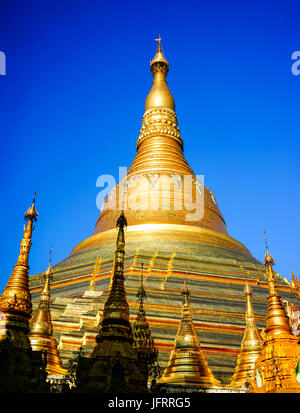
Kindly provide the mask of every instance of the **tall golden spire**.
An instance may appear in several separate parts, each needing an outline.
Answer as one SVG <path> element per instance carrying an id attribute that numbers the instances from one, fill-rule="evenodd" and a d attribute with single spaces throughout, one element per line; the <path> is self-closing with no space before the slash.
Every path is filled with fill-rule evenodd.
<path id="1" fill-rule="evenodd" d="M 50 283 L 53 277 L 53 272 L 51 264 L 52 254 L 53 248 L 51 248 L 49 252 L 49 262 L 48 267 L 44 274 L 43 274 L 45 282 L 40 296 L 40 301 L 45 303 L 45 304 L 49 309 L 50 301 Z"/>
<path id="2" fill-rule="evenodd" d="M 268 300 L 268 310 L 266 318 L 266 327 L 262 351 L 256 362 L 256 379 L 251 381 L 249 391 L 263 393 L 267 392 L 276 393 L 281 393 L 300 392 L 300 384 L 297 380 L 296 370 L 300 368 L 300 347 L 298 343 L 298 337 L 293 335 L 289 323 L 289 319 L 281 302 L 280 296 L 277 289 L 273 268 L 274 260 L 270 254 L 266 242 L 266 253 L 264 261 L 266 266 L 269 293 Z"/>
<path id="3" fill-rule="evenodd" d="M 99 333 L 96 338 L 97 343 L 86 366 L 82 366 L 86 373 L 79 373 L 82 377 L 80 386 L 83 391 L 94 391 L 114 393 L 119 392 L 142 392 L 146 391 L 147 385 L 147 374 L 146 369 L 142 366 L 138 356 L 138 352 L 133 348 L 133 336 L 131 326 L 129 320 L 129 307 L 126 299 L 124 271 L 125 238 L 124 229 L 128 224 L 123 212 L 123 210 L 117 221 L 118 233 L 115 252 L 114 269 L 110 286 L 109 293 L 104 306 L 103 315 Z"/>
<path id="4" fill-rule="evenodd" d="M 183 142 L 178 125 L 178 121 L 175 111 L 175 103 L 166 80 L 169 68 L 169 64 L 162 52 L 161 38 L 159 35 L 157 53 L 150 63 L 150 68 L 153 75 L 153 83 L 145 103 L 145 112 L 143 116 L 141 129 L 137 142 L 137 150 L 135 158 L 125 177 L 112 191 L 105 201 L 95 229 L 95 234 L 114 228 L 116 219 L 124 207 L 123 189 L 126 185 L 126 216 L 129 226 L 138 225 L 140 229 L 145 224 L 157 224 L 165 226 L 170 224 L 196 226 L 227 234 L 226 226 L 214 196 L 208 188 L 202 186 L 185 159 L 183 152 Z M 194 207 L 196 205 L 196 210 L 205 212 L 203 216 L 189 222 L 186 216 Z M 190 201 L 183 202 L 189 195 Z M 131 230 L 127 235 L 131 237 Z M 164 190 L 169 187 L 170 191 Z"/>
<path id="5" fill-rule="evenodd" d="M 253 310 L 251 297 L 252 295 L 252 291 L 247 281 L 244 290 L 244 295 L 246 299 L 246 310 L 245 315 L 246 325 L 244 334 L 241 345 L 241 350 L 238 356 L 235 371 L 228 386 L 227 387 L 239 388 L 248 385 L 251 379 L 254 378 L 255 372 L 255 363 L 262 349 L 263 340 L 255 323 L 255 319 Z"/>
<path id="6" fill-rule="evenodd" d="M 20 244 L 20 252 L 12 273 L 0 299 L 0 311 L 3 312 L 0 323 L 0 345 L 1 360 L 5 360 L 6 367 L 0 369 L 0 374 L 1 388 L 8 386 L 9 391 L 32 391 L 35 386 L 45 386 L 44 354 L 32 351 L 28 335 L 29 331 L 29 321 L 31 316 L 32 310 L 31 296 L 29 288 L 29 279 L 28 275 L 29 271 L 29 253 L 32 245 L 31 240 L 34 224 L 37 220 L 38 213 L 35 208 L 35 193 L 32 204 L 26 212 L 24 217 L 27 222 L 26 227 L 24 224 L 24 233 L 23 238 Z"/>
<path id="7" fill-rule="evenodd" d="M 266 242 L 266 252 L 264 260 L 265 265 L 267 269 L 267 274 L 269 294 L 268 303 L 268 311 L 266 319 L 266 326 L 265 333 L 271 335 L 277 335 L 283 333 L 291 333 L 291 331 L 289 323 L 289 319 L 283 306 L 281 302 L 279 294 L 276 287 L 275 275 L 273 269 L 273 265 L 275 265 L 274 259 L 273 259 L 268 250 L 267 241 Z M 266 233 L 265 235 L 265 241 L 266 239 Z"/>
<path id="8" fill-rule="evenodd" d="M 169 64 L 163 55 L 160 36 L 157 40 L 159 41 L 156 55 L 150 63 L 150 68 L 153 75 L 153 81 L 151 89 L 145 101 L 145 111 L 142 122 L 142 126 L 137 143 L 137 152 L 136 157 L 128 172 L 128 177 L 137 173 L 154 172 L 170 171 L 180 174 L 193 174 L 183 155 L 183 141 L 180 134 L 177 117 L 175 111 L 175 101 L 168 87 L 166 78 L 169 70 Z"/>
<path id="9" fill-rule="evenodd" d="M 175 340 L 175 344 L 170 356 L 169 362 L 163 374 L 162 378 L 158 380 L 158 383 L 196 386 L 207 387 L 217 387 L 221 385 L 219 381 L 215 379 L 214 375 L 209 367 L 200 345 L 200 341 L 193 324 L 189 299 L 189 291 L 185 280 L 182 294 L 184 298 L 184 302 L 181 311 L 181 319 Z"/>
<path id="10" fill-rule="evenodd" d="M 44 283 L 42 291 L 40 295 L 40 300 L 37 308 L 30 323 L 30 327 L 29 338 L 33 351 L 46 351 L 47 363 L 46 370 L 49 375 L 57 375 L 64 376 L 67 374 L 67 370 L 63 369 L 62 364 L 57 347 L 57 343 L 53 336 L 53 332 L 50 309 L 50 282 L 53 276 L 53 271 L 51 265 L 52 248 L 50 251 L 49 264 L 47 270 L 43 273 Z"/>
<path id="11" fill-rule="evenodd" d="M 26 212 L 24 218 L 27 223 L 26 228 L 24 225 L 24 233 L 23 238 L 20 244 L 20 253 L 9 280 L 0 298 L 0 311 L 10 313 L 17 313 L 28 319 L 31 317 L 32 307 L 31 300 L 31 296 L 29 288 L 29 279 L 28 275 L 29 271 L 29 254 L 32 244 L 31 242 L 32 232 L 34 228 L 33 225 L 37 220 L 38 213 L 35 208 L 35 193 L 32 204 Z"/>
<path id="12" fill-rule="evenodd" d="M 104 306 L 102 325 L 102 329 L 104 332 L 106 328 L 109 328 L 115 325 L 122 326 L 125 330 L 130 328 L 129 317 L 129 307 L 126 298 L 124 280 L 125 282 L 124 273 L 124 266 L 125 244 L 124 228 L 128 225 L 123 210 L 117 221 L 118 233 L 114 261 L 114 273 L 111 282 L 109 294 Z"/>

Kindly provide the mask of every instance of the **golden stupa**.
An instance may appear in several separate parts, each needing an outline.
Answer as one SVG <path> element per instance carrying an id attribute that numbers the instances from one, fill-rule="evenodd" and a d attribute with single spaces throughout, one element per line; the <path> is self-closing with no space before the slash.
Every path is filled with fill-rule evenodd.
<path id="1" fill-rule="evenodd" d="M 263 341 L 255 322 L 255 318 L 251 299 L 252 291 L 247 281 L 244 291 L 244 295 L 246 298 L 246 311 L 245 315 L 246 323 L 245 331 L 241 345 L 241 351 L 237 358 L 237 363 L 234 374 L 228 386 L 231 388 L 239 388 L 248 386 L 252 378 L 253 380 L 255 373 L 255 363 L 261 352 Z"/>
<path id="2" fill-rule="evenodd" d="M 31 346 L 34 351 L 45 351 L 47 360 L 46 371 L 49 376 L 63 377 L 67 375 L 67 370 L 62 367 L 62 363 L 57 348 L 57 343 L 53 336 L 53 330 L 50 309 L 50 282 L 53 275 L 51 264 L 51 254 L 50 257 L 48 269 L 44 272 L 44 286 L 40 296 L 40 300 L 37 308 L 35 311 L 30 324 L 29 338 Z"/>
<path id="3" fill-rule="evenodd" d="M 46 388 L 45 375 L 45 361 L 44 354 L 39 351 L 32 351 L 30 341 L 28 337 L 29 329 L 29 323 L 32 312 L 32 307 L 31 296 L 29 288 L 29 255 L 32 244 L 31 240 L 35 224 L 37 220 L 38 214 L 35 208 L 35 195 L 31 206 L 26 212 L 24 218 L 27 223 L 24 227 L 24 232 L 22 240 L 20 244 L 20 252 L 12 273 L 0 297 L 0 392 L 19 392 L 40 390 Z"/>
<path id="4" fill-rule="evenodd" d="M 140 264 L 144 263 L 144 284 L 147 290 L 147 317 L 151 327 L 152 336 L 159 351 L 159 364 L 163 369 L 167 364 L 179 321 L 181 304 L 181 286 L 185 277 L 193 293 L 193 300 L 196 309 L 193 318 L 205 356 L 216 377 L 228 383 L 233 374 L 244 330 L 244 300 L 240 290 L 247 279 L 258 302 L 256 320 L 258 327 L 263 327 L 267 293 L 267 286 L 263 264 L 254 258 L 244 245 L 230 236 L 214 195 L 195 174 L 184 157 L 182 140 L 175 111 L 175 102 L 167 83 L 169 64 L 163 53 L 159 37 L 157 53 L 150 63 L 153 80 L 152 87 L 146 99 L 142 125 L 137 142 L 135 158 L 126 175 L 106 198 L 92 235 L 78 244 L 72 251 L 69 257 L 53 267 L 53 281 L 51 287 L 52 305 L 55 310 L 52 316 L 54 334 L 59 342 L 60 354 L 64 363 L 82 346 L 91 354 L 95 341 L 97 327 L 109 289 L 110 278 L 113 271 L 113 258 L 116 233 L 115 222 L 124 208 L 128 225 L 126 231 L 126 254 L 124 265 L 127 299 L 130 309 L 131 322 L 135 320 L 138 310 L 135 296 L 140 276 Z M 42 287 L 39 274 L 31 277 L 31 291 L 33 300 L 37 300 Z M 293 296 L 289 286 L 276 274 L 279 287 L 289 300 Z M 100 256 L 101 266 L 96 264 Z"/>
<path id="5" fill-rule="evenodd" d="M 206 240 L 212 237 L 211 230 L 221 235 L 224 242 L 229 244 L 237 242 L 229 238 L 225 241 L 224 235 L 228 236 L 225 223 L 212 192 L 205 187 L 195 175 L 185 159 L 183 153 L 183 143 L 178 126 L 178 122 L 175 111 L 175 101 L 168 87 L 166 79 L 169 69 L 169 65 L 163 54 L 159 37 L 158 50 L 150 65 L 153 76 L 153 84 L 145 102 L 145 111 L 142 122 L 142 126 L 137 143 L 137 152 L 135 158 L 124 179 L 110 193 L 103 205 L 101 213 L 97 221 L 94 236 L 78 245 L 72 253 L 77 253 L 87 248 L 87 244 L 101 242 L 104 233 L 108 237 L 121 210 L 125 207 L 128 221 L 128 239 L 133 242 L 137 237 L 143 242 L 143 234 L 147 231 L 147 236 L 156 241 L 162 240 L 167 233 L 169 241 L 197 236 Z M 244 253 L 248 250 L 238 242 L 234 248 Z M 192 213 L 193 206 L 197 214 Z"/>
<path id="6" fill-rule="evenodd" d="M 174 348 L 171 352 L 169 362 L 162 376 L 157 383 L 164 384 L 190 386 L 213 387 L 217 387 L 221 386 L 220 381 L 216 380 L 208 364 L 202 351 L 199 338 L 197 334 L 192 320 L 191 309 L 189 299 L 189 290 L 185 281 L 182 293 L 184 300 L 181 311 L 181 320 L 179 325 L 177 334 L 175 339 Z"/>
<path id="7" fill-rule="evenodd" d="M 280 298 L 275 280 L 273 266 L 275 263 L 267 248 L 264 262 L 266 266 L 269 290 L 268 305 L 268 309 L 266 317 L 266 327 L 262 350 L 255 364 L 256 373 L 254 378 L 250 382 L 249 392 L 258 393 L 300 393 L 300 345 L 298 344 L 299 338 L 292 333 L 289 320 Z"/>

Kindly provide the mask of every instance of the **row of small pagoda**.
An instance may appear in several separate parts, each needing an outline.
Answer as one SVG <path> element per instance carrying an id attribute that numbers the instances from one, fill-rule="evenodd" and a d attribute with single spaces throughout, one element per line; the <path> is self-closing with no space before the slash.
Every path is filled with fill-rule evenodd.
<path id="1" fill-rule="evenodd" d="M 126 218 L 123 211 L 117 221 L 118 232 L 114 257 L 114 268 L 99 330 L 92 354 L 86 358 L 80 351 L 70 364 L 69 371 L 63 368 L 56 342 L 53 336 L 50 307 L 50 284 L 53 273 L 50 254 L 49 266 L 43 274 L 44 282 L 38 305 L 33 315 L 29 283 L 29 256 L 32 234 L 38 216 L 34 198 L 31 206 L 25 214 L 24 233 L 17 262 L 0 299 L 0 390 L 19 392 L 51 392 L 51 383 L 59 382 L 63 384 L 59 391 L 124 393 L 153 391 L 158 392 L 162 391 L 237 392 L 271 393 L 278 392 L 300 392 L 300 353 L 299 338 L 292 332 L 289 319 L 278 292 L 273 267 L 275 263 L 267 248 L 264 260 L 269 291 L 266 321 L 266 328 L 261 331 L 257 328 L 252 303 L 252 291 L 247 281 L 244 290 L 246 305 L 245 319 L 246 325 L 234 373 L 229 384 L 225 387 L 215 377 L 207 362 L 192 320 L 192 311 L 189 300 L 190 292 L 185 280 L 182 291 L 183 299 L 180 322 L 168 364 L 162 375 L 157 361 L 158 352 L 152 338 L 144 307 L 146 294 L 143 282 L 143 271 L 141 271 L 141 280 L 137 295 L 140 305 L 133 328 L 129 320 L 129 306 L 126 299 L 124 268 Z"/>

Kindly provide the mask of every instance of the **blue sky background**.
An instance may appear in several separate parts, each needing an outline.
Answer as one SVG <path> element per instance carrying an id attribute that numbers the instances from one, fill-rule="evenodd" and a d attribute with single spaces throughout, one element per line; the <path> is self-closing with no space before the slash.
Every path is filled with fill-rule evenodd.
<path id="1" fill-rule="evenodd" d="M 47 267 L 49 247 L 54 246 L 53 262 L 57 263 L 68 255 L 75 245 L 92 234 L 99 212 L 96 206 L 96 178 L 103 173 L 117 175 L 119 166 L 129 166 L 133 160 L 144 108 L 144 101 L 153 81 L 148 62 L 154 56 L 156 45 L 154 39 L 160 32 L 164 52 L 170 64 L 168 83 L 176 101 L 176 110 L 185 147 L 185 156 L 195 173 L 204 175 L 206 184 L 214 193 L 232 236 L 245 244 L 256 258 L 263 259 L 265 251 L 263 231 L 267 230 L 270 250 L 276 261 L 276 271 L 290 280 L 292 268 L 300 276 L 299 243 L 299 176 L 299 131 L 300 76 L 291 75 L 292 52 L 300 49 L 299 24 L 300 3 L 291 1 L 212 2 L 184 1 L 112 1 L 72 0 L 30 1 L 0 0 L 0 50 L 6 53 L 8 74 L 0 77 L 1 197 L 0 291 L 4 288 L 18 256 L 23 230 L 23 215 L 36 191 L 39 216 L 30 257 L 31 274 L 42 271 Z"/>

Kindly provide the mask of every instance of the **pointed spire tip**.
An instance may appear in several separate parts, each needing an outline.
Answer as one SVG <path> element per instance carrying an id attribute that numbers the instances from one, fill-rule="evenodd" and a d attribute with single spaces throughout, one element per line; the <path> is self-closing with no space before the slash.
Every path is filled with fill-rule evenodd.
<path id="1" fill-rule="evenodd" d="M 127 222 L 126 218 L 124 214 L 124 210 L 123 209 L 117 221 L 117 227 L 122 228 L 127 227 Z"/>
<path id="2" fill-rule="evenodd" d="M 160 34 L 159 37 L 154 40 L 158 42 L 158 44 L 157 51 L 155 56 L 150 63 L 151 71 L 152 69 L 152 68 L 155 63 L 159 63 L 165 65 L 166 67 L 165 75 L 167 75 L 169 64 L 163 53 L 161 43 L 162 38 L 161 38 Z"/>
<path id="3" fill-rule="evenodd" d="M 35 204 L 36 192 L 34 192 L 34 196 L 31 207 L 26 211 L 24 218 L 26 221 L 31 220 L 34 222 L 37 221 L 38 215 L 38 213 L 35 208 Z"/>
<path id="4" fill-rule="evenodd" d="M 266 231 L 264 231 L 264 235 L 266 248 L 266 252 L 264 260 L 265 265 L 274 265 L 275 263 L 274 259 L 273 258 L 270 254 L 268 248 L 266 233 Z"/>
<path id="5" fill-rule="evenodd" d="M 137 296 L 141 303 L 142 303 L 145 298 L 146 298 L 146 294 L 143 283 L 143 263 L 142 261 L 141 268 L 142 266 L 141 273 L 140 286 L 137 293 Z"/>
<path id="6" fill-rule="evenodd" d="M 189 296 L 190 294 L 186 280 L 185 278 L 184 280 L 184 284 L 181 292 L 183 296 Z"/>

